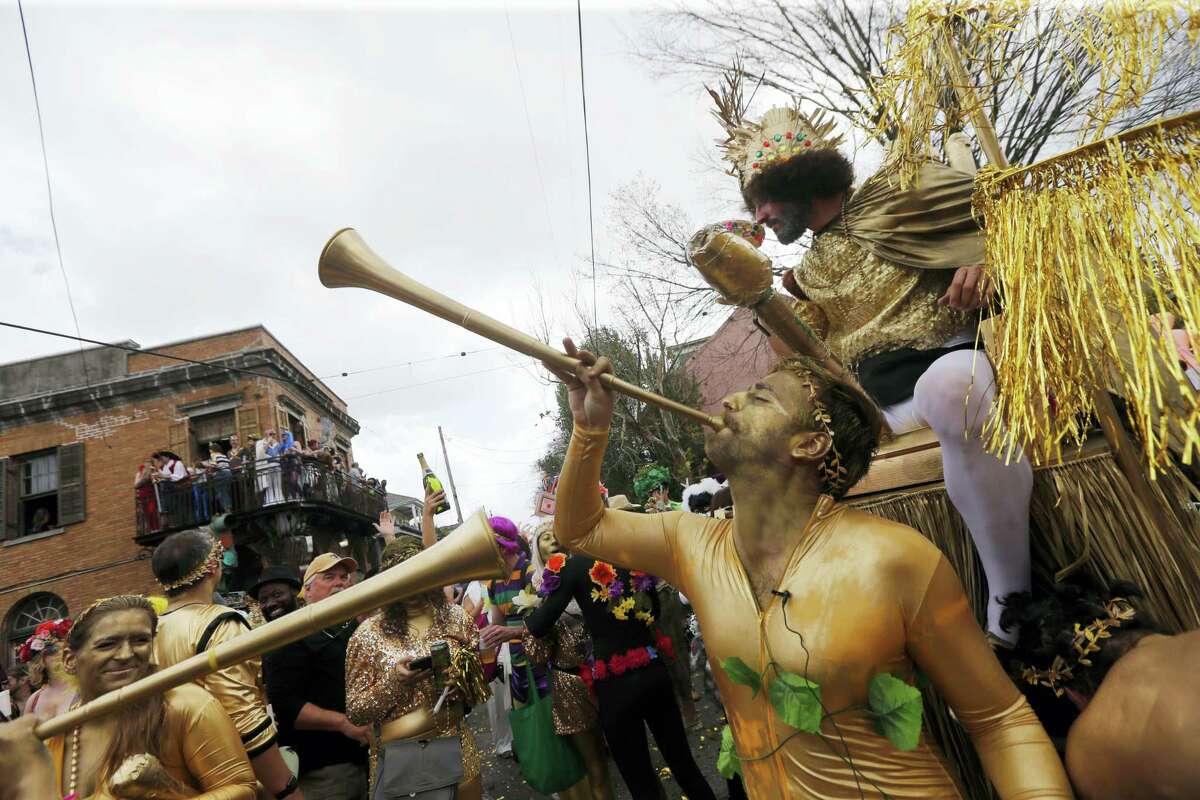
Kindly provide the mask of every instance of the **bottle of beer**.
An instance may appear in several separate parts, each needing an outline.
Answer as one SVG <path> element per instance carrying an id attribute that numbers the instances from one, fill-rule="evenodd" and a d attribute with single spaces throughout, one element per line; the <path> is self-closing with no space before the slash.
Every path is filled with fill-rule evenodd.
<path id="1" fill-rule="evenodd" d="M 425 459 L 423 453 L 418 453 L 417 457 L 423 473 L 423 484 L 427 494 L 432 494 L 441 491 L 445 491 L 443 485 L 430 468 Z M 438 507 L 434 509 L 434 514 L 439 514 L 449 510 L 450 506 L 448 500 L 444 499 Z"/>

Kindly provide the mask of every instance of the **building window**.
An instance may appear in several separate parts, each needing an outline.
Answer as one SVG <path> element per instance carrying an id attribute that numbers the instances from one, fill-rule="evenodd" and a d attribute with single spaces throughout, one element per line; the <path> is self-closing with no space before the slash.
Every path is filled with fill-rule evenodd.
<path id="1" fill-rule="evenodd" d="M 228 453 L 230 446 L 230 436 L 237 431 L 234 409 L 222 412 L 190 417 L 190 434 L 189 453 L 184 456 L 188 464 L 208 460 L 210 447 L 214 443 L 218 444 L 223 452 Z"/>
<path id="2" fill-rule="evenodd" d="M 84 519 L 84 501 L 83 444 L 71 444 L 52 449 L 0 459 L 0 522 L 3 526 L 3 539 L 14 539 L 47 532 Z"/>
<path id="3" fill-rule="evenodd" d="M 17 653 L 22 645 L 41 623 L 66 618 L 69 612 L 64 601 L 56 595 L 48 593 L 38 593 L 28 597 L 12 608 L 4 628 L 6 665 L 12 667 L 17 661 Z"/>

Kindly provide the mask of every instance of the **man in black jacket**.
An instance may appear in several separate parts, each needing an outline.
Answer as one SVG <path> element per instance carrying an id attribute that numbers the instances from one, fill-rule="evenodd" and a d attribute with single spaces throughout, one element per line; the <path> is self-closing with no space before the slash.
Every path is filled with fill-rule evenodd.
<path id="1" fill-rule="evenodd" d="M 366 751 L 369 729 L 352 725 L 345 716 L 345 648 L 357 624 L 351 620 L 303 638 L 265 656 L 264 675 L 269 699 L 279 727 L 281 742 L 294 748 L 300 760 L 300 787 L 308 800 L 359 800 L 367 795 Z M 318 602 L 347 587 L 358 564 L 352 559 L 327 552 L 314 558 L 304 575 L 304 599 L 309 603 Z M 296 608 L 294 577 L 288 580 L 268 570 L 250 592 L 257 598 L 276 593 L 282 584 L 292 595 L 291 602 L 282 603 L 283 614 Z"/>

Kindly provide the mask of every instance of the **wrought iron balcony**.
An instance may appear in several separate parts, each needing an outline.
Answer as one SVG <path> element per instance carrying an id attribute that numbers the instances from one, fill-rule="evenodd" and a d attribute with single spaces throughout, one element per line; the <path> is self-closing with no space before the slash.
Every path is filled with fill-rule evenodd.
<path id="1" fill-rule="evenodd" d="M 215 470 L 177 482 L 161 480 L 136 487 L 136 542 L 151 546 L 172 532 L 208 524 L 217 516 L 224 515 L 224 525 L 233 530 L 253 528 L 283 534 L 295 531 L 297 516 L 320 519 L 322 526 L 334 525 L 348 535 L 374 533 L 372 524 L 387 507 L 386 493 L 352 478 L 345 472 L 332 468 L 317 460 L 295 454 L 249 463 L 229 470 Z"/>

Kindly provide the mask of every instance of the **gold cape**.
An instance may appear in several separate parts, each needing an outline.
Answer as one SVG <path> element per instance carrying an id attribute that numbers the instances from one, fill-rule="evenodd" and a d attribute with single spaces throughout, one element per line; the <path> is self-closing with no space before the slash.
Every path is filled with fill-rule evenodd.
<path id="1" fill-rule="evenodd" d="M 924 739 L 914 750 L 902 752 L 877 731 L 866 707 L 869 681 L 885 671 L 910 680 L 918 666 L 953 710 L 974 743 L 987 774 L 1003 799 L 1073 797 L 1063 766 L 1040 723 L 992 654 L 952 568 L 930 542 L 908 527 L 851 509 L 823 496 L 789 560 L 778 589 L 791 595 L 784 605 L 776 595 L 768 607 L 760 610 L 734 545 L 734 520 L 721 520 L 680 512 L 646 515 L 604 510 L 596 490 L 608 433 L 575 428 L 559 480 L 555 534 L 571 550 L 658 575 L 688 596 L 697 614 L 742 765 L 744 783 L 751 799 L 772 800 L 783 797 L 828 800 L 878 796 L 879 789 L 891 798 L 959 798 L 963 797 L 938 750 Z M 822 736 L 795 731 L 778 717 L 767 695 L 732 682 L 718 665 L 734 655 L 762 673 L 770 662 L 819 683 L 824 707 L 840 713 L 822 720 Z"/>
<path id="2" fill-rule="evenodd" d="M 840 222 L 835 219 L 833 227 L 842 229 L 851 240 L 879 258 L 906 266 L 924 269 L 946 269 L 984 264 L 984 237 L 972 213 L 973 176 L 937 162 L 927 161 L 920 165 L 916 182 L 907 189 L 900 188 L 897 170 L 885 167 L 866 180 L 846 201 Z"/>

